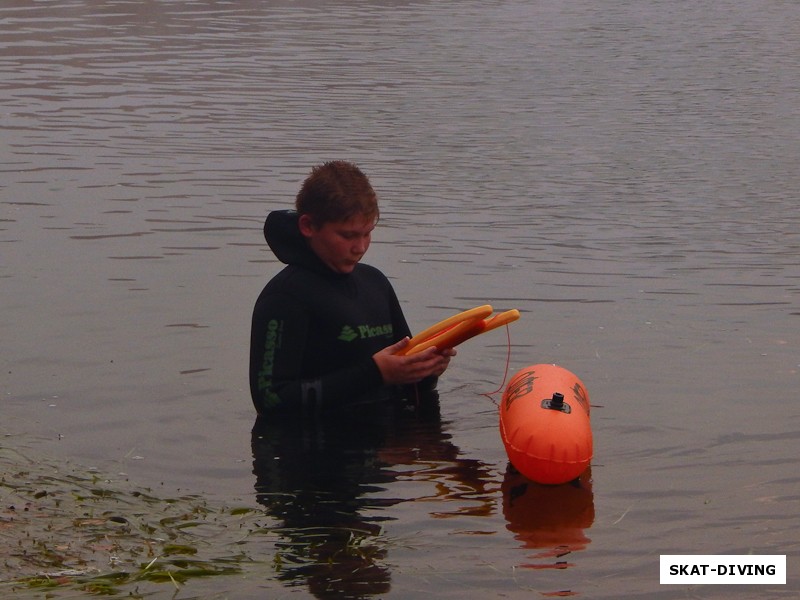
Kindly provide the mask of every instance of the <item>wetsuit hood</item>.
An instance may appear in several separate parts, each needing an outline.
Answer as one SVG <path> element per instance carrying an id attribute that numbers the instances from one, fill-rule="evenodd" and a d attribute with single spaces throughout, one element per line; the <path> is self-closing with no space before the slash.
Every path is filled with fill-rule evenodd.
<path id="1" fill-rule="evenodd" d="M 268 214 L 264 226 L 264 236 L 270 248 L 278 259 L 283 263 L 289 265 L 298 265 L 317 270 L 329 270 L 311 249 L 306 239 L 299 230 L 299 214 L 293 210 L 278 210 Z"/>

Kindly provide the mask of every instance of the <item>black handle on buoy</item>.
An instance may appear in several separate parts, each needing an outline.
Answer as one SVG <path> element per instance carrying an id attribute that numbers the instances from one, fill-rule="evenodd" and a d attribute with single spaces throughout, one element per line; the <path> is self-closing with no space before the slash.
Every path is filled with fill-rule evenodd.
<path id="1" fill-rule="evenodd" d="M 551 399 L 546 399 L 542 400 L 541 407 L 545 409 L 555 410 L 569 414 L 571 411 L 571 407 L 568 403 L 564 402 L 564 395 L 558 392 L 554 392 Z"/>

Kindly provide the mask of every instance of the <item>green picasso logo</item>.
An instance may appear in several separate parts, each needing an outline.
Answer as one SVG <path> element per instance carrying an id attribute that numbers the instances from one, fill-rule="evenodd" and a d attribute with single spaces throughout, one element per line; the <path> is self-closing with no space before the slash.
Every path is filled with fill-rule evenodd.
<path id="1" fill-rule="evenodd" d="M 337 339 L 347 342 L 351 342 L 357 339 L 367 339 L 382 336 L 391 336 L 393 329 L 392 324 L 387 324 L 376 326 L 360 325 L 355 328 L 349 325 L 344 325 Z"/>
<path id="2" fill-rule="evenodd" d="M 359 337 L 355 330 L 351 327 L 349 325 L 345 325 L 342 329 L 341 333 L 337 338 L 342 341 L 349 342 Z"/>
<path id="3" fill-rule="evenodd" d="M 277 349 L 280 345 L 280 335 L 282 327 L 277 320 L 270 320 L 268 323 L 264 351 L 263 361 L 258 378 L 258 390 L 264 393 L 264 402 L 267 407 L 275 406 L 279 401 L 279 398 L 272 389 L 272 382 L 275 354 Z"/>

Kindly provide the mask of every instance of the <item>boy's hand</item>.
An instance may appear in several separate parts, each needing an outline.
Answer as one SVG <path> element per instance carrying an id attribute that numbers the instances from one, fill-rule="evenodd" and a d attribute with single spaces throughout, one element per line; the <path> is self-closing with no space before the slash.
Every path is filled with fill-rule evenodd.
<path id="1" fill-rule="evenodd" d="M 439 376 L 443 374 L 448 367 L 451 357 L 456 355 L 456 349 L 439 350 L 433 346 L 421 352 L 405 356 L 398 356 L 397 353 L 408 345 L 409 338 L 407 337 L 396 343 L 385 348 L 372 356 L 381 373 L 384 383 L 388 385 L 401 385 L 414 384 L 431 375 Z"/>

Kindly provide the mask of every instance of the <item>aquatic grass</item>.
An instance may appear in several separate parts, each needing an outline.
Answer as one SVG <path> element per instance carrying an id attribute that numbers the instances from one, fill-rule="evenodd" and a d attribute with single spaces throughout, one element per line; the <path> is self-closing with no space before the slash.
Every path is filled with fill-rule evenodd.
<path id="1" fill-rule="evenodd" d="M 308 578 L 328 581 L 331 586 L 343 578 L 356 586 L 383 570 L 391 547 L 419 547 L 419 537 L 400 538 L 388 537 L 382 527 L 343 523 L 339 526 L 287 527 L 279 518 L 269 515 L 264 507 L 215 505 L 199 494 L 182 494 L 170 496 L 131 484 L 125 476 L 113 477 L 62 462 L 33 460 L 8 447 L 0 448 L 0 598 L 85 598 L 91 596 L 138 598 L 169 597 L 185 600 L 198 596 L 210 600 L 247 584 L 259 590 L 289 588 Z"/>
<path id="2" fill-rule="evenodd" d="M 262 511 L 248 507 L 211 506 L 202 496 L 159 497 L 149 489 L 134 488 L 128 481 L 104 477 L 96 472 L 29 459 L 18 451 L 3 447 L 0 451 L 0 550 L 0 595 L 28 590 L 47 590 L 47 597 L 79 597 L 83 595 L 144 597 L 163 585 L 178 589 L 193 580 L 242 574 L 246 569 L 273 565 L 271 545 L 259 544 L 256 558 L 251 533 L 266 534 L 272 524 Z"/>

